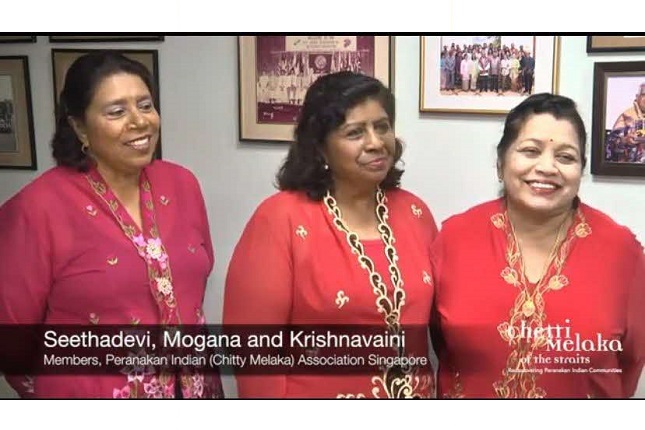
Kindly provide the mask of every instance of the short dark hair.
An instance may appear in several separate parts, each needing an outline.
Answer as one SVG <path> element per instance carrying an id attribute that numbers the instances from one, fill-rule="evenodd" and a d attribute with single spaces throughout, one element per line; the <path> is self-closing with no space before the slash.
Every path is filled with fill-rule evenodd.
<path id="1" fill-rule="evenodd" d="M 280 190 L 294 190 L 305 191 L 311 199 L 321 200 L 327 191 L 333 189 L 333 182 L 331 174 L 326 168 L 323 153 L 328 135 L 344 123 L 348 111 L 367 100 L 377 100 L 386 112 L 393 128 L 395 120 L 395 99 L 391 91 L 377 79 L 358 73 L 343 71 L 322 76 L 313 83 L 307 91 L 294 134 L 295 142 L 291 144 L 288 154 L 277 175 L 277 185 Z M 394 164 L 380 185 L 384 189 L 398 187 L 404 170 L 394 167 L 401 157 L 403 150 L 402 142 L 397 138 L 395 144 Z"/>
<path id="2" fill-rule="evenodd" d="M 105 78 L 120 73 L 132 74 L 140 77 L 148 88 L 154 100 L 156 100 L 152 75 L 144 65 L 117 52 L 108 50 L 102 50 L 83 55 L 74 61 L 67 72 L 63 88 L 59 100 L 56 121 L 56 128 L 52 141 L 53 156 L 58 166 L 66 166 L 82 171 L 87 171 L 90 165 L 88 155 L 82 151 L 82 145 L 69 122 L 69 118 L 85 119 L 85 113 L 93 98 L 97 87 Z"/>
<path id="3" fill-rule="evenodd" d="M 522 128 L 531 117 L 536 114 L 550 114 L 558 120 L 566 120 L 572 124 L 578 136 L 578 142 L 581 155 L 582 168 L 586 167 L 586 146 L 587 134 L 584 123 L 577 110 L 576 103 L 571 99 L 567 97 L 548 93 L 538 93 L 527 98 L 509 112 L 506 118 L 503 135 L 497 147 L 497 158 L 499 165 L 503 164 L 503 160 L 506 153 L 512 144 L 517 138 Z"/>

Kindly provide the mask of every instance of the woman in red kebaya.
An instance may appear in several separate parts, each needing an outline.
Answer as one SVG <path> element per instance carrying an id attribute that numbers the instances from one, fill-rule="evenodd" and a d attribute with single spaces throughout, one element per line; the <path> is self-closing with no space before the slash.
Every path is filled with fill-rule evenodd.
<path id="1" fill-rule="evenodd" d="M 586 162 L 585 152 L 586 130 L 573 101 L 565 97 L 549 94 L 538 94 L 528 98 L 509 113 L 502 138 L 497 148 L 499 179 L 504 188 L 504 197 L 477 206 L 446 221 L 433 247 L 433 278 L 436 291 L 433 334 L 433 343 L 439 358 L 438 397 L 562 398 L 628 397 L 634 394 L 645 358 L 645 261 L 642 247 L 631 232 L 603 213 L 581 202 L 578 196 L 582 172 Z"/>
<path id="2" fill-rule="evenodd" d="M 340 72 L 319 78 L 308 90 L 295 134 L 296 139 L 278 175 L 279 192 L 261 203 L 248 223 L 234 252 L 226 282 L 224 313 L 224 324 L 285 325 L 368 325 L 393 334 L 404 325 L 427 326 L 433 294 L 430 278 L 429 248 L 437 231 L 431 212 L 420 199 L 399 187 L 402 171 L 395 166 L 401 155 L 402 146 L 394 133 L 394 97 L 382 83 L 371 77 L 349 72 Z M 430 365 L 396 374 L 393 368 L 384 368 L 369 374 L 329 374 L 236 375 L 240 397 L 402 397 L 431 396 L 434 387 Z M 427 331 L 420 342 L 407 341 L 406 354 L 427 357 Z"/>
<path id="3" fill-rule="evenodd" d="M 205 206 L 197 179 L 185 168 L 152 158 L 159 140 L 160 119 L 154 102 L 152 78 L 145 66 L 113 52 L 103 51 L 80 56 L 69 68 L 60 98 L 56 132 L 53 139 L 53 154 L 58 166 L 46 172 L 0 207 L 0 324 L 64 324 L 77 326 L 112 325 L 148 325 L 203 324 L 202 305 L 207 279 L 213 265 L 213 252 Z M 32 375 L 28 377 L 7 376 L 8 382 L 24 397 L 138 398 L 199 397 L 221 396 L 219 377 L 194 371 L 168 372 L 141 366 L 125 366 L 120 375 Z M 11 347 L 2 344 L 0 359 L 11 352 Z"/>

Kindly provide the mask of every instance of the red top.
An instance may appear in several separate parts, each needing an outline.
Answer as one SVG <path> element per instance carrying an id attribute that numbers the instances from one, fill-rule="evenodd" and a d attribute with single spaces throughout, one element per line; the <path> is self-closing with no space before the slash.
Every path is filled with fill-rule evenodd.
<path id="1" fill-rule="evenodd" d="M 400 306 L 400 324 L 428 325 L 433 292 L 430 280 L 429 248 L 437 232 L 432 214 L 422 201 L 407 191 L 398 189 L 385 192 L 389 217 L 387 221 L 391 229 L 397 262 L 403 284 L 404 295 L 395 300 L 388 270 L 389 263 L 385 255 L 385 243 L 381 238 L 363 242 L 364 252 L 373 262 L 387 289 L 386 299 L 374 290 L 367 272 L 359 263 L 358 255 L 352 252 L 345 233 L 339 230 L 325 202 L 312 200 L 301 192 L 279 192 L 263 202 L 249 221 L 233 254 L 226 282 L 224 313 L 224 324 L 306 325 L 355 324 L 387 328 L 384 317 L 388 306 Z M 365 375 L 305 375 L 301 374 L 248 376 L 237 375 L 238 390 L 240 397 L 396 397 L 408 395 L 429 396 L 433 391 L 432 375 L 427 368 L 417 372 L 404 384 L 397 386 L 382 373 Z M 422 342 L 407 342 L 408 354 L 427 356 L 427 341 L 424 335 Z"/>
<path id="2" fill-rule="evenodd" d="M 169 162 L 155 161 L 143 170 L 140 182 L 142 225 L 140 230 L 95 169 L 86 174 L 58 166 L 49 170 L 0 207 L 0 324 L 78 324 L 82 325 L 109 324 L 200 324 L 204 322 L 202 306 L 207 280 L 214 263 L 213 252 L 205 206 L 197 179 L 187 170 Z M 100 376 L 43 376 L 7 379 L 22 396 L 53 397 L 169 397 L 175 396 L 175 375 L 130 374 Z M 182 379 L 182 393 L 186 398 L 220 394 L 219 378 L 201 375 L 191 375 Z"/>
<path id="3" fill-rule="evenodd" d="M 584 204 L 580 204 L 572 224 L 542 282 L 537 285 L 524 282 L 521 258 L 506 215 L 503 200 L 495 200 L 475 207 L 446 221 L 433 247 L 433 277 L 436 287 L 433 343 L 439 357 L 438 396 L 443 397 L 542 397 L 561 398 L 584 397 L 629 397 L 634 393 L 645 358 L 645 259 L 640 243 L 627 228 L 619 226 L 606 215 Z"/>

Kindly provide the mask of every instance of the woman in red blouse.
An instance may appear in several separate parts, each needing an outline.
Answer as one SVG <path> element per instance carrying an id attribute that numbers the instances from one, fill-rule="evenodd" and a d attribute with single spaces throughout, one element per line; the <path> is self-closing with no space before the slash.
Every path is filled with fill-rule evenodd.
<path id="1" fill-rule="evenodd" d="M 402 153 L 402 144 L 394 135 L 394 97 L 382 83 L 371 77 L 349 72 L 340 72 L 320 78 L 309 88 L 295 134 L 295 140 L 278 175 L 279 192 L 262 202 L 248 223 L 234 252 L 227 276 L 224 306 L 224 324 L 287 325 L 366 325 L 394 335 L 406 325 L 427 327 L 433 292 L 430 282 L 429 248 L 436 233 L 435 222 L 428 208 L 420 199 L 399 187 L 402 170 L 395 166 Z M 370 373 L 356 372 L 340 375 L 333 367 L 317 374 L 294 371 L 288 374 L 247 375 L 241 368 L 236 378 L 240 397 L 401 397 L 428 396 L 433 393 L 432 371 L 428 365 L 402 370 L 385 367 Z M 427 357 L 426 330 L 419 341 L 407 340 L 405 356 Z M 325 354 L 324 348 L 314 349 L 310 355 Z M 353 355 L 362 355 L 357 348 Z"/>
<path id="2" fill-rule="evenodd" d="M 0 207 L 0 325 L 64 324 L 77 327 L 80 332 L 96 325 L 126 325 L 125 331 L 140 325 L 204 324 L 202 305 L 207 279 L 213 266 L 213 252 L 205 206 L 197 179 L 188 170 L 174 164 L 152 159 L 159 140 L 160 118 L 156 108 L 152 78 L 145 66 L 114 52 L 103 51 L 80 56 L 69 68 L 60 98 L 56 130 L 52 145 L 57 166 L 44 173 Z M 219 376 L 192 371 L 129 365 L 120 370 L 103 374 L 6 376 L 9 382 L 23 397 L 139 398 L 200 397 L 222 396 Z M 2 344 L 0 359 L 11 361 L 11 351 L 20 345 Z M 100 360 L 106 359 L 106 354 L 96 351 Z M 65 355 L 71 357 L 76 351 L 72 349 Z"/>
<path id="3" fill-rule="evenodd" d="M 433 343 L 439 358 L 438 397 L 562 398 L 579 397 L 629 397 L 634 393 L 645 358 L 645 261 L 642 248 L 632 233 L 601 212 L 581 202 L 578 195 L 585 158 L 586 130 L 573 101 L 565 97 L 548 94 L 538 94 L 528 98 L 509 113 L 498 149 L 498 177 L 505 191 L 502 198 L 479 205 L 446 221 L 433 247 L 433 279 L 436 290 L 433 335 Z"/>

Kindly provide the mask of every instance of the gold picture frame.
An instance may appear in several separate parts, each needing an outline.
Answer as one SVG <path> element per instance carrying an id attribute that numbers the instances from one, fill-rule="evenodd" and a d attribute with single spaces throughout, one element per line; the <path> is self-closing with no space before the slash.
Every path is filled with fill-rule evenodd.
<path id="1" fill-rule="evenodd" d="M 514 55 L 519 60 L 522 52 L 530 52 L 535 62 L 534 72 L 531 76 L 531 93 L 548 92 L 557 93 L 559 85 L 559 70 L 560 40 L 559 36 L 479 36 L 447 35 L 445 36 L 421 36 L 420 45 L 420 84 L 419 107 L 420 112 L 505 115 L 528 95 L 524 90 L 521 70 L 514 81 L 510 77 L 505 81 L 501 82 L 499 70 L 497 89 L 491 92 L 489 87 L 483 88 L 479 87 L 482 80 L 465 79 L 460 83 L 469 80 L 468 88 L 443 86 L 444 74 L 442 67 L 444 57 L 452 52 L 459 52 L 465 58 L 464 54 L 479 55 L 484 51 L 496 53 L 505 52 L 510 57 Z M 469 76 L 479 76 L 473 70 Z M 460 82 L 454 73 L 455 82 Z M 473 88 L 472 82 L 478 82 Z M 455 49 L 458 44 L 461 50 Z"/>

